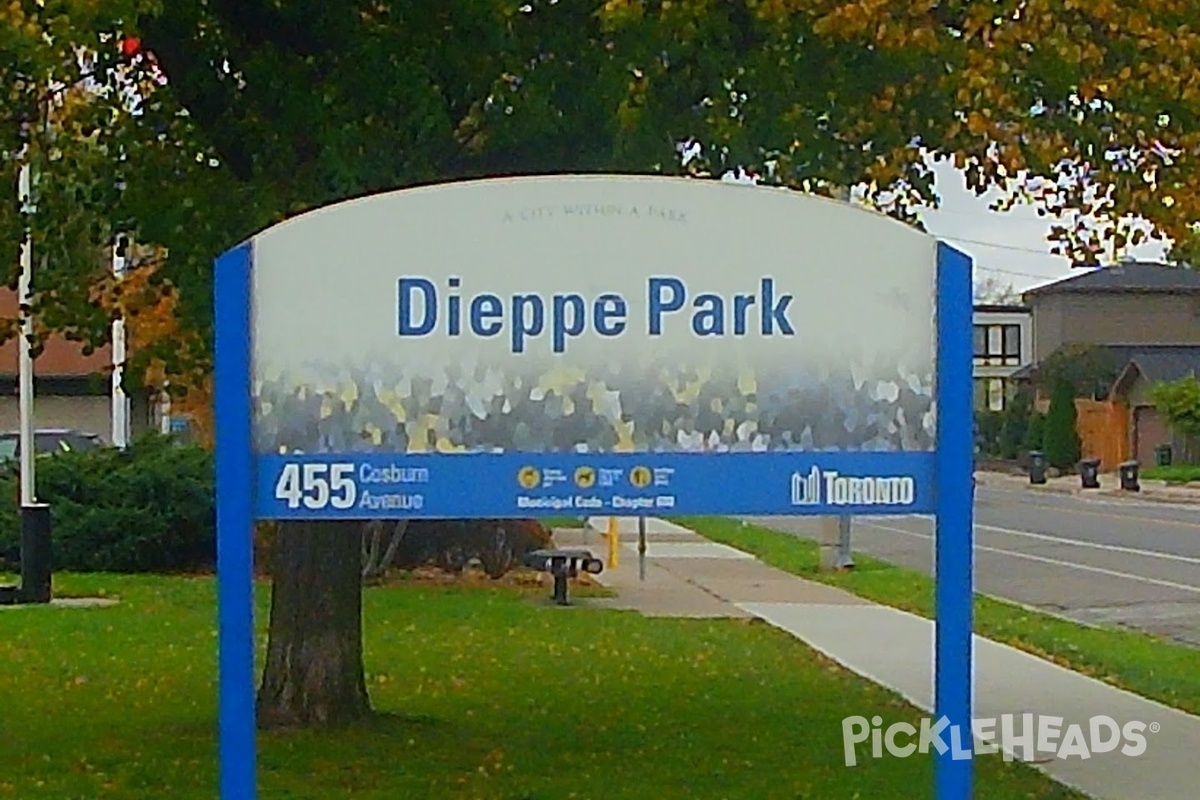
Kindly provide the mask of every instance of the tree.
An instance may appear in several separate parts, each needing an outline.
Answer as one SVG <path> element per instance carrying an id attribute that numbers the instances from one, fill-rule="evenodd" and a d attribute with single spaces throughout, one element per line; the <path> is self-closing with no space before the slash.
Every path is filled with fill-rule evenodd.
<path id="1" fill-rule="evenodd" d="M 1172 428 L 1189 440 L 1189 450 L 1194 450 L 1196 441 L 1200 441 L 1200 381 L 1193 375 L 1174 381 L 1157 383 L 1151 388 L 1150 397 L 1156 408 L 1167 420 Z M 1194 457 L 1194 452 L 1182 455 Z"/>
<path id="2" fill-rule="evenodd" d="M 1150 398 L 1156 408 L 1180 434 L 1191 437 L 1200 437 L 1200 383 L 1195 376 L 1187 376 L 1176 381 L 1156 383 L 1151 389 Z"/>
<path id="3" fill-rule="evenodd" d="M 1064 382 L 1069 384 L 1076 397 L 1106 397 L 1124 365 L 1113 352 L 1101 346 L 1086 344 L 1067 344 L 1058 348 L 1037 365 L 1034 382 L 1043 392 L 1052 393 L 1059 384 Z"/>
<path id="4" fill-rule="evenodd" d="M 279 525 L 272 574 L 286 578 L 273 580 L 267 658 L 258 698 L 259 725 L 270 727 L 343 724 L 361 719 L 370 712 L 362 661 L 361 537 L 340 522 L 296 522 Z M 348 619 L 358 623 L 358 627 L 346 623 Z"/>
<path id="5" fill-rule="evenodd" d="M 1001 457 L 1007 459 L 1017 458 L 1027 435 L 1032 411 L 1032 395 L 1027 389 L 1021 388 L 1003 410 L 998 444 Z"/>
<path id="6" fill-rule="evenodd" d="M 1051 233 L 1056 245 L 1077 263 L 1094 264 L 1108 244 L 1118 251 L 1147 234 L 1131 230 L 1131 217 L 1145 217 L 1155 234 L 1179 241 L 1200 216 L 1200 92 L 1193 66 L 1200 54 L 1187 3 L 1150 0 L 1135 4 L 1039 0 L 896 4 L 877 0 L 731 0 L 722 3 L 570 2 L 547 0 L 273 3 L 262 0 L 86 0 L 77 3 L 11 4 L 0 9 L 0 167 L 13 179 L 22 128 L 19 109 L 31 109 L 48 75 L 68 83 L 78 78 L 77 50 L 103 54 L 96 95 L 71 114 L 73 134 L 33 153 L 47 164 L 43 200 L 34 216 L 0 205 L 0 247 L 13 254 L 25 222 L 55 258 L 39 265 L 36 297 L 43 329 L 63 329 L 94 346 L 107 339 L 110 311 L 96 312 L 95 287 L 104 285 L 102 259 L 66 256 L 125 232 L 167 254 L 144 280 L 146 303 L 154 290 L 172 293 L 176 331 L 141 346 L 127 379 L 146 373 L 202 395 L 211 362 L 211 259 L 216 253 L 286 215 L 366 192 L 474 176 L 561 171 L 625 171 L 712 176 L 743 167 L 761 182 L 830 195 L 851 186 L 863 200 L 904 221 L 938 200 L 929 159 L 952 159 L 976 192 L 998 190 L 1000 208 L 1022 201 L 1066 222 Z M 270 648 L 289 657 L 269 660 L 262 691 L 264 719 L 326 721 L 341 700 L 354 714 L 361 709 L 358 650 L 330 631 L 359 636 L 358 547 L 330 554 L 330 569 L 311 570 L 334 530 L 325 525 L 281 533 Z M 113 44 L 133 32 L 143 44 L 125 71 L 117 68 L 132 50 Z M 319 597 L 335 598 L 336 620 L 310 604 Z M 138 85 L 136 96 L 116 91 L 123 80 Z M 305 629 L 306 609 L 322 620 Z"/>
<path id="7" fill-rule="evenodd" d="M 1034 451 L 1044 451 L 1045 441 L 1046 415 L 1034 410 L 1031 413 L 1023 442 L 1023 447 L 1027 452 Z"/>
<path id="8" fill-rule="evenodd" d="M 1081 442 L 1076 429 L 1077 413 L 1075 403 L 1075 393 L 1070 383 L 1064 380 L 1056 385 L 1052 394 L 1049 409 L 1046 416 L 1044 432 L 1044 447 L 1047 463 L 1061 470 L 1067 470 L 1073 468 L 1081 458 Z"/>
<path id="9" fill-rule="evenodd" d="M 1020 305 L 1022 301 L 1022 294 L 1014 289 L 1012 282 L 1002 283 L 999 279 L 989 276 L 975 282 L 973 289 L 974 302 L 978 304 L 1005 305 L 1011 306 Z"/>

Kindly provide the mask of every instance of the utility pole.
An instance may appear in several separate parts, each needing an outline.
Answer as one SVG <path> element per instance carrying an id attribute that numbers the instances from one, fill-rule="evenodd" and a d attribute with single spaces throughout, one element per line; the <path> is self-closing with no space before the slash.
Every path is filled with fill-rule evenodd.
<path id="1" fill-rule="evenodd" d="M 20 326 L 18 349 L 20 508 L 19 512 L 21 577 L 19 600 L 24 603 L 50 603 L 52 595 L 51 522 L 49 505 L 37 502 L 35 472 L 36 442 L 34 424 L 34 399 L 32 341 L 34 331 L 32 309 L 32 232 L 30 224 L 25 224 L 20 251 L 18 291 Z M 30 160 L 32 150 L 28 142 L 22 150 L 17 190 L 21 212 L 27 216 L 34 209 Z"/>
<path id="2" fill-rule="evenodd" d="M 18 292 L 20 327 L 18 354 L 19 430 L 20 468 L 20 502 L 23 510 L 36 502 L 34 450 L 35 451 L 33 414 L 34 400 L 32 347 L 33 323 L 30 307 L 32 300 L 32 233 L 27 225 L 21 241 Z M 18 180 L 18 201 L 23 213 L 29 214 L 32 205 L 31 190 L 31 172 L 29 162 L 30 147 L 25 145 Z"/>
<path id="3" fill-rule="evenodd" d="M 114 446 L 123 450 L 127 445 L 130 433 L 129 421 L 130 413 L 130 400 L 124 391 L 123 382 L 124 375 L 123 370 L 126 358 L 125 318 L 121 317 L 113 321 L 111 333 L 112 343 L 111 424 L 111 439 Z M 112 248 L 112 272 L 118 283 L 125 277 L 128 255 L 128 244 L 123 237 L 118 237 Z"/>

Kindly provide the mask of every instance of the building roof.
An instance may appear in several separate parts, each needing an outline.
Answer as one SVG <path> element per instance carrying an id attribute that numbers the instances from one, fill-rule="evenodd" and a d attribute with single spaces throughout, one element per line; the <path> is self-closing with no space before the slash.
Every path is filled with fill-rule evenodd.
<path id="1" fill-rule="evenodd" d="M 104 374 L 111 365 L 112 360 L 111 349 L 107 345 L 88 355 L 84 354 L 83 346 L 77 342 L 70 341 L 59 335 L 49 336 L 40 355 L 35 359 L 34 371 L 37 378 L 78 378 Z M 0 344 L 0 379 L 18 375 L 18 341 L 14 336 Z M 19 314 L 16 292 L 0 286 L 0 318 L 13 319 Z"/>
<path id="2" fill-rule="evenodd" d="M 1007 313 L 1028 314 L 1031 310 L 1028 306 L 1019 304 L 1000 304 L 978 303 L 973 305 L 973 311 L 977 313 Z"/>
<path id="3" fill-rule="evenodd" d="M 1093 269 L 1059 281 L 1032 288 L 1025 292 L 1026 296 L 1034 296 L 1057 293 L 1126 292 L 1200 292 L 1200 270 L 1151 262 L 1124 262 L 1110 266 Z"/>
<path id="4" fill-rule="evenodd" d="M 1200 345 L 1165 345 L 1118 348 L 1111 348 L 1126 361 L 1126 372 L 1132 365 L 1150 383 L 1175 380 L 1200 374 Z"/>
<path id="5" fill-rule="evenodd" d="M 1174 344 L 1136 344 L 1132 345 L 1086 345 L 1090 349 L 1106 353 L 1124 374 L 1132 363 L 1140 372 L 1149 382 L 1171 381 L 1193 374 L 1200 376 L 1200 345 Z M 1038 365 L 1030 363 L 1011 373 L 1011 379 L 1028 379 L 1036 376 Z"/>

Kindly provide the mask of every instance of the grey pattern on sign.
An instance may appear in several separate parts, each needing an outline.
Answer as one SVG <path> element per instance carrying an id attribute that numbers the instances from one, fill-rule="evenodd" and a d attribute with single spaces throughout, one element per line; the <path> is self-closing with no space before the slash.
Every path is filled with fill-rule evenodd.
<path id="1" fill-rule="evenodd" d="M 400 364 L 307 364 L 302 373 L 260 376 L 255 385 L 256 445 L 259 452 L 734 452 L 757 451 L 932 451 L 935 433 L 932 371 L 866 362 L 833 367 L 741 368 L 682 365 L 648 357 L 640 364 L 586 369 L 559 361 L 532 361 L 521 371 L 507 372 L 485 365 L 447 365 L 442 369 L 413 371 Z"/>

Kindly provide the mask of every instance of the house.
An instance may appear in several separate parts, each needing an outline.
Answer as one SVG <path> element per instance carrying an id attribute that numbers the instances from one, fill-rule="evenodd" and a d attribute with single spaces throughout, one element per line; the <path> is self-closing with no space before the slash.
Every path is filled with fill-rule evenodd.
<path id="1" fill-rule="evenodd" d="M 1029 307 L 1013 305 L 984 305 L 974 305 L 973 313 L 974 321 L 974 406 L 976 411 L 1001 411 L 1016 390 L 1017 382 L 1013 377 L 1032 362 L 1032 316 Z"/>
<path id="2" fill-rule="evenodd" d="M 1129 416 L 1128 437 L 1128 453 L 1142 465 L 1155 464 L 1155 449 L 1161 445 L 1171 445 L 1173 460 L 1194 463 L 1200 459 L 1198 443 L 1173 431 L 1149 399 L 1150 390 L 1156 384 L 1200 375 L 1200 346 L 1154 346 L 1139 348 L 1128 348 L 1124 355 L 1125 366 L 1113 384 L 1111 399 L 1125 408 Z"/>
<path id="3" fill-rule="evenodd" d="M 106 442 L 110 441 L 112 430 L 111 371 L 111 349 L 107 346 L 85 356 L 81 345 L 58 336 L 48 338 L 42 352 L 34 361 L 34 424 L 36 428 L 72 428 L 99 435 Z M 0 431 L 16 431 L 19 427 L 18 363 L 19 355 L 18 340 L 14 337 L 0 346 Z M 130 427 L 136 432 L 144 429 L 151 423 L 151 410 L 147 395 L 131 397 Z M 19 314 L 16 293 L 10 290 L 0 290 L 0 318 L 13 319 Z"/>
<path id="4" fill-rule="evenodd" d="M 1153 464 L 1155 446 L 1178 441 L 1148 399 L 1149 387 L 1159 381 L 1173 380 L 1193 373 L 1200 364 L 1200 271 L 1156 263 L 1130 261 L 1092 270 L 1026 291 L 1024 298 L 1032 316 L 1032 361 L 1012 376 L 1017 382 L 1035 376 L 1038 365 L 1066 346 L 1088 345 L 1108 374 L 1104 386 L 1097 387 L 1096 399 L 1110 404 L 1110 410 L 1095 409 L 1090 416 L 1106 421 L 1086 432 L 1081 428 L 1085 451 L 1124 452 L 1144 464 Z M 1120 440 L 1120 447 L 1098 446 L 1100 441 Z M 1044 410 L 1048 399 L 1040 396 L 1038 406 Z M 1114 466 L 1109 458 L 1105 458 L 1105 469 Z M 1117 426 L 1120 430 L 1100 430 Z"/>
<path id="5" fill-rule="evenodd" d="M 1032 314 L 1032 364 L 1038 364 L 1065 344 L 1126 345 L 1200 345 L 1200 271 L 1147 262 L 1124 262 L 1108 267 L 1089 270 L 1078 275 L 1025 291 L 1024 299 Z"/>

